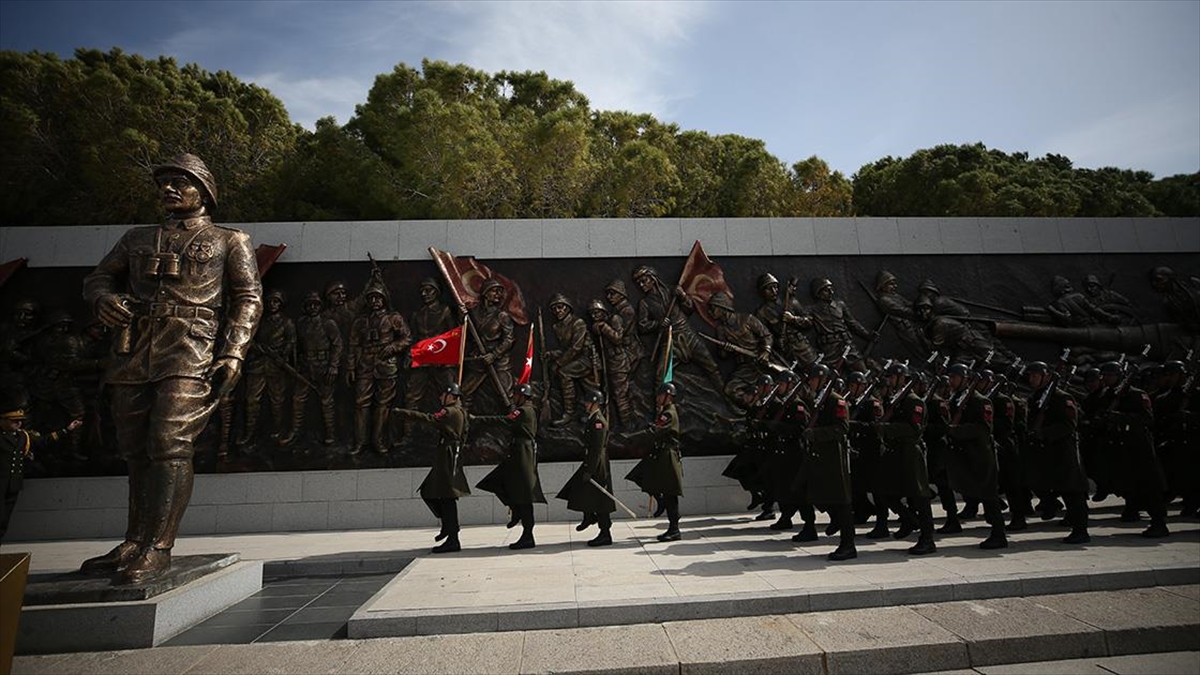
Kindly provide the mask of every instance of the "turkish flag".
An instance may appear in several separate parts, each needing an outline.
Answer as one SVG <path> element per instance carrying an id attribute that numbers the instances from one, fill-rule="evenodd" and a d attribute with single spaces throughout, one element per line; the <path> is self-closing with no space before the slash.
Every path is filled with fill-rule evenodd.
<path id="1" fill-rule="evenodd" d="M 25 267 L 28 261 L 26 258 L 19 258 L 0 265 L 0 286 L 3 286 L 8 279 L 18 271 Z"/>
<path id="2" fill-rule="evenodd" d="M 430 246 L 429 253 L 442 271 L 456 299 L 468 309 L 472 309 L 479 304 L 479 292 L 485 280 L 494 279 L 504 287 L 506 300 L 504 308 L 516 324 L 524 326 L 530 324 L 522 292 L 518 285 L 510 279 L 494 271 L 471 256 L 457 257 Z"/>
<path id="3" fill-rule="evenodd" d="M 534 327 L 531 325 L 530 327 L 527 352 L 521 374 L 518 380 L 517 384 L 528 384 L 531 378 L 534 354 Z"/>
<path id="4" fill-rule="evenodd" d="M 412 346 L 410 351 L 412 367 L 457 365 L 461 349 L 462 327 L 460 326 L 447 332 L 421 341 Z"/>
<path id="5" fill-rule="evenodd" d="M 257 246 L 255 253 L 260 279 L 264 277 L 268 270 L 283 253 L 287 246 L 286 244 L 282 243 L 275 246 L 264 244 Z"/>
<path id="6" fill-rule="evenodd" d="M 716 323 L 709 315 L 707 305 L 709 298 L 718 291 L 726 292 L 732 298 L 733 294 L 727 284 L 722 270 L 717 263 L 708 257 L 698 239 L 693 245 L 680 280 L 680 285 L 688 296 L 693 300 L 700 315 L 709 324 L 715 327 Z"/>

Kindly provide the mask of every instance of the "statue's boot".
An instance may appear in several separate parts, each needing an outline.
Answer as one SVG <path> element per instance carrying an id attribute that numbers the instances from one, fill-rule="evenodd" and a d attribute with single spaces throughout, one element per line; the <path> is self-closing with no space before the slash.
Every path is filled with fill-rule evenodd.
<path id="1" fill-rule="evenodd" d="M 128 498 L 127 529 L 124 541 L 105 554 L 84 560 L 79 571 L 84 574 L 112 574 L 128 564 L 137 554 L 142 546 L 141 542 L 148 540 L 148 536 L 144 531 L 143 519 L 145 495 L 145 471 L 147 462 L 140 460 L 129 460 L 128 465 Z"/>
<path id="2" fill-rule="evenodd" d="M 285 416 L 285 404 L 281 396 L 279 401 L 271 400 L 270 403 L 272 415 L 272 423 L 276 430 L 272 433 L 272 437 L 277 438 L 283 433 L 283 427 Z"/>
<path id="3" fill-rule="evenodd" d="M 349 454 L 354 455 L 359 453 L 367 440 L 368 434 L 368 420 L 369 408 L 365 407 L 360 407 L 355 410 L 353 445 Z"/>
<path id="4" fill-rule="evenodd" d="M 278 444 L 285 447 L 293 444 L 297 439 L 304 422 L 305 412 L 305 406 L 301 403 L 294 403 L 293 413 L 289 429 L 278 440 Z"/>
<path id="5" fill-rule="evenodd" d="M 172 549 L 192 491 L 194 474 L 190 459 L 172 459 L 151 462 L 147 469 L 146 527 L 151 536 L 133 560 L 121 570 L 118 584 L 137 584 L 156 578 L 170 569 Z"/>
<path id="6" fill-rule="evenodd" d="M 322 405 L 322 414 L 324 423 L 325 435 L 323 440 L 323 444 L 330 447 L 336 443 L 335 422 L 335 411 L 332 402 L 328 405 Z"/>
<path id="7" fill-rule="evenodd" d="M 389 452 L 391 446 L 386 440 L 390 409 L 386 406 L 380 405 L 375 408 L 372 431 L 372 441 L 375 451 L 380 454 L 385 454 Z"/>
<path id="8" fill-rule="evenodd" d="M 575 417 L 576 403 L 576 390 L 573 382 L 563 377 L 563 385 L 561 389 L 563 408 L 561 417 L 551 422 L 550 426 L 555 427 L 565 426 L 573 421 Z"/>
<path id="9" fill-rule="evenodd" d="M 257 426 L 260 410 L 260 406 L 249 402 L 246 409 L 246 415 L 243 432 L 236 442 L 237 446 L 246 446 L 253 443 L 257 432 Z"/>

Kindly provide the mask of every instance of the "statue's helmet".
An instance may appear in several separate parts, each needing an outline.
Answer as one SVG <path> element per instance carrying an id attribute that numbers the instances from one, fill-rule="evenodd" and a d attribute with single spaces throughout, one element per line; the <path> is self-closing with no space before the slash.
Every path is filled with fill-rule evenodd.
<path id="1" fill-rule="evenodd" d="M 480 296 L 486 295 L 488 292 L 494 288 L 500 288 L 503 292 L 504 287 L 501 282 L 494 278 L 488 278 L 482 282 L 479 292 Z"/>
<path id="2" fill-rule="evenodd" d="M 315 291 L 310 291 L 305 296 L 302 307 L 308 307 L 314 304 L 320 306 L 323 302 L 322 298 L 319 292 Z"/>
<path id="3" fill-rule="evenodd" d="M 1073 291 L 1070 281 L 1065 277 L 1057 274 L 1052 281 L 1052 289 L 1055 294 L 1059 295 Z"/>
<path id="4" fill-rule="evenodd" d="M 730 312 L 734 311 L 733 301 L 729 294 L 723 291 L 717 291 L 711 295 L 708 301 L 708 307 L 718 307 Z"/>
<path id="5" fill-rule="evenodd" d="M 339 290 L 346 292 L 348 290 L 345 282 L 341 280 L 334 280 L 327 283 L 324 290 L 324 296 L 327 298 L 333 293 Z"/>
<path id="6" fill-rule="evenodd" d="M 365 286 L 362 294 L 365 299 L 375 295 L 382 297 L 385 303 L 390 302 L 390 294 L 386 286 L 378 276 L 373 275 L 368 281 Z"/>
<path id="7" fill-rule="evenodd" d="M 618 279 L 615 279 L 607 284 L 604 289 L 606 293 L 611 292 L 615 293 L 626 299 L 629 297 L 624 282 Z"/>
<path id="8" fill-rule="evenodd" d="M 40 312 L 40 305 L 36 300 L 29 298 L 21 298 L 14 303 L 13 310 L 24 310 L 35 315 Z"/>
<path id="9" fill-rule="evenodd" d="M 46 324 L 50 326 L 54 326 L 62 324 L 70 325 L 74 323 L 74 319 L 68 311 L 61 309 L 57 309 L 48 313 L 46 320 Z"/>
<path id="10" fill-rule="evenodd" d="M 877 274 L 875 281 L 875 287 L 876 291 L 880 291 L 889 283 L 897 281 L 897 277 L 889 271 L 885 270 L 880 270 Z"/>
<path id="11" fill-rule="evenodd" d="M 610 312 L 607 306 L 599 299 L 594 299 L 589 302 L 587 309 L 589 313 L 594 312 L 600 312 L 607 316 Z"/>
<path id="12" fill-rule="evenodd" d="M 560 293 L 555 293 L 550 299 L 548 306 L 552 308 L 556 305 L 565 305 L 569 310 L 574 310 L 574 305 L 566 296 Z"/>
<path id="13" fill-rule="evenodd" d="M 1103 285 L 1099 277 L 1095 274 L 1089 274 L 1085 276 L 1083 283 L 1085 288 L 1095 286 L 1102 287 Z"/>
<path id="14" fill-rule="evenodd" d="M 761 291 L 771 285 L 775 285 L 778 286 L 779 282 L 777 278 L 770 273 L 765 273 L 760 275 L 757 281 L 757 288 Z"/>
<path id="15" fill-rule="evenodd" d="M 833 288 L 833 282 L 827 278 L 816 278 L 811 281 L 810 286 L 810 292 L 813 298 L 818 298 L 821 290 L 825 288 Z"/>
<path id="16" fill-rule="evenodd" d="M 281 289 L 272 289 L 267 291 L 264 297 L 264 302 L 271 299 L 278 299 L 281 305 L 286 303 L 286 294 Z"/>
<path id="17" fill-rule="evenodd" d="M 924 279 L 918 287 L 918 292 L 935 296 L 940 295 L 940 291 L 931 279 Z"/>
<path id="18" fill-rule="evenodd" d="M 186 174 L 199 184 L 210 206 L 216 209 L 218 194 L 214 177 L 202 160 L 195 155 L 188 153 L 182 153 L 154 167 L 152 173 L 153 177 L 157 179 L 161 174 L 176 171 Z"/>
<path id="19" fill-rule="evenodd" d="M 427 277 L 422 279 L 418 286 L 418 289 L 428 287 L 432 288 L 436 291 L 440 292 L 441 287 L 437 280 L 431 277 Z"/>

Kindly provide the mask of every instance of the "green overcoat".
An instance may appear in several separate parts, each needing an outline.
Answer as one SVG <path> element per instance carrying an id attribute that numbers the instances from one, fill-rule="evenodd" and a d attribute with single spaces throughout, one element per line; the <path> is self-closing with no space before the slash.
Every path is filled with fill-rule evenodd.
<path id="1" fill-rule="evenodd" d="M 978 391 L 973 391 L 962 404 L 963 408 L 957 424 L 951 424 L 947 429 L 949 448 L 946 459 L 947 471 L 951 486 L 965 497 L 971 497 L 981 500 L 998 499 L 998 466 L 992 431 L 994 411 L 991 401 Z"/>
<path id="2" fill-rule="evenodd" d="M 607 448 L 609 431 L 609 424 L 598 409 L 589 415 L 584 424 L 584 440 L 586 451 L 584 461 L 559 492 L 555 498 L 566 500 L 568 509 L 585 513 L 610 513 L 616 510 L 616 505 L 613 499 L 592 485 L 590 478 L 611 492 L 612 484 Z"/>
<path id="3" fill-rule="evenodd" d="M 881 486 L 885 494 L 898 497 L 931 497 L 925 447 L 923 440 L 926 413 L 924 400 L 911 391 L 896 403 L 896 407 L 888 422 L 879 424 L 878 429 L 884 445 L 881 463 Z"/>
<path id="4" fill-rule="evenodd" d="M 807 495 L 809 503 L 822 506 L 845 505 L 851 503 L 850 465 L 848 432 L 849 428 L 849 406 L 847 401 L 837 393 L 830 392 L 815 413 L 816 419 L 814 426 L 804 431 L 808 452 L 805 469 L 807 476 Z"/>
<path id="5" fill-rule="evenodd" d="M 467 433 L 468 423 L 467 412 L 456 402 L 432 414 L 400 408 L 395 409 L 395 413 L 400 417 L 433 425 L 440 433 L 430 470 L 418 489 L 421 496 L 426 501 L 462 497 L 470 494 L 460 455 Z"/>
<path id="6" fill-rule="evenodd" d="M 631 444 L 646 444 L 651 446 L 649 453 L 638 462 L 626 477 L 649 495 L 682 496 L 682 465 L 680 455 L 680 432 L 677 410 L 674 403 L 670 403 L 660 411 L 653 424 L 647 429 L 630 435 L 628 439 Z"/>
<path id="7" fill-rule="evenodd" d="M 508 428 L 511 436 L 507 454 L 495 468 L 476 485 L 478 489 L 494 493 L 505 506 L 546 503 L 537 468 L 536 444 L 537 422 L 537 413 L 532 403 L 526 402 L 506 415 L 469 417 L 473 425 L 498 424 Z"/>

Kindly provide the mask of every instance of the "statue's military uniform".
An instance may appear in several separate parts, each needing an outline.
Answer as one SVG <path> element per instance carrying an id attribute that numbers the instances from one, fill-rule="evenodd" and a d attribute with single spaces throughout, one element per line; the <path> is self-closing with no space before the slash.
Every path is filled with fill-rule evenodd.
<path id="1" fill-rule="evenodd" d="M 21 299 L 15 304 L 13 321 L 0 324 L 0 386 L 18 389 L 26 387 L 27 371 L 32 365 L 32 354 L 35 339 L 46 329 L 34 324 L 39 310 L 38 302 L 28 299 Z"/>
<path id="2" fill-rule="evenodd" d="M 26 382 L 29 392 L 33 397 L 61 407 L 68 419 L 82 419 L 87 411 L 80 385 L 81 377 L 95 368 L 94 362 L 84 358 L 82 339 L 70 331 L 72 322 L 68 314 L 60 311 L 51 313 L 47 323 L 49 331 L 40 335 L 34 350 L 36 358 L 31 371 L 32 375 Z M 72 453 L 79 459 L 84 459 L 79 454 L 83 436 L 78 432 L 68 437 Z"/>
<path id="3" fill-rule="evenodd" d="M 251 349 L 247 356 L 244 370 L 245 386 L 245 412 L 244 433 L 238 445 L 250 443 L 255 439 L 260 413 L 262 398 L 265 391 L 270 407 L 276 436 L 280 433 L 285 422 L 284 412 L 287 386 L 292 377 L 278 361 L 294 362 L 296 345 L 296 330 L 294 322 L 280 311 L 273 313 L 268 311 L 260 323 Z M 268 304 L 272 296 L 283 296 L 277 291 L 271 291 L 267 297 Z"/>
<path id="4" fill-rule="evenodd" d="M 622 315 L 611 312 L 597 301 L 591 305 L 590 310 L 604 312 L 604 319 L 594 322 L 593 329 L 598 337 L 604 368 L 607 373 L 610 400 L 615 402 L 619 418 L 625 429 L 634 426 L 634 415 L 631 396 L 631 354 L 629 328 L 625 323 Z M 639 344 L 634 339 L 633 344 Z"/>
<path id="5" fill-rule="evenodd" d="M 782 307 L 780 303 L 765 301 L 755 310 L 754 315 L 771 333 L 776 350 L 786 361 L 797 361 L 797 367 L 803 370 L 812 365 L 817 360 L 817 352 L 799 326 L 789 325 L 781 318 L 784 310 L 798 317 L 803 316 L 805 312 L 799 300 L 792 296 L 788 303 L 789 307 Z"/>
<path id="6" fill-rule="evenodd" d="M 816 346 L 831 360 L 838 358 L 849 347 L 844 363 L 861 368 L 862 357 L 853 342 L 850 333 L 869 339 L 873 333 L 856 320 L 846 302 L 840 299 L 831 297 L 827 300 L 821 300 L 817 294 L 823 286 L 833 286 L 828 280 L 818 279 L 812 283 L 812 295 L 817 302 L 809 308 L 808 312 L 816 332 Z"/>
<path id="7" fill-rule="evenodd" d="M 390 310 L 387 290 L 379 280 L 372 279 L 364 292 L 365 305 L 362 313 L 356 318 L 351 330 L 349 366 L 354 375 L 355 389 L 354 451 L 358 452 L 366 441 L 369 419 L 371 423 L 371 439 L 376 452 L 385 453 L 391 448 L 387 437 L 389 415 L 396 393 L 400 359 L 411 342 L 411 335 L 400 313 Z M 373 311 L 370 306 L 370 295 L 379 294 L 384 300 L 382 308 Z"/>
<path id="8" fill-rule="evenodd" d="M 453 366 L 426 366 L 419 368 L 412 368 L 408 370 L 405 404 L 406 408 L 417 409 L 425 401 L 434 397 L 446 387 L 453 380 Z M 450 331 L 457 325 L 449 306 L 439 300 L 433 304 L 423 305 L 412 313 L 409 323 L 412 333 L 413 342 L 418 342 Z M 436 284 L 430 280 L 421 285 L 431 284 L 436 289 Z"/>
<path id="9" fill-rule="evenodd" d="M 470 311 L 471 321 L 484 345 L 483 352 L 479 351 L 473 341 L 468 342 L 466 350 L 467 359 L 464 368 L 462 390 L 467 406 L 476 409 L 472 405 L 473 397 L 485 381 L 491 382 L 487 365 L 480 359 L 486 354 L 490 354 L 503 392 L 507 392 L 511 388 L 512 380 L 510 369 L 510 354 L 514 341 L 514 325 L 510 314 L 500 305 L 492 306 L 483 301 Z M 495 392 L 499 398 L 501 392 Z"/>
<path id="10" fill-rule="evenodd" d="M 771 333 L 759 319 L 752 315 L 734 313 L 730 310 L 731 314 L 727 322 L 718 323 L 716 329 L 718 339 L 759 354 L 770 354 L 773 340 Z M 755 383 L 759 376 L 767 372 L 765 367 L 753 357 L 742 354 L 736 354 L 737 366 L 726 382 L 723 392 L 727 398 L 744 408 L 753 402 Z"/>
<path id="11" fill-rule="evenodd" d="M 568 313 L 560 320 L 555 320 L 551 328 L 561 349 L 555 351 L 552 360 L 552 366 L 559 382 L 562 401 L 562 416 L 558 422 L 566 422 L 574 417 L 578 392 L 577 382 L 597 390 L 600 386 L 597 376 L 599 364 L 595 362 L 595 348 L 585 322 L 573 313 Z M 573 304 L 559 293 L 550 300 L 551 307 L 561 304 L 573 310 Z"/>
<path id="12" fill-rule="evenodd" d="M 677 299 L 673 304 L 670 295 L 662 285 L 657 279 L 654 288 L 640 299 L 638 304 L 637 325 L 638 331 L 644 335 L 662 335 L 662 345 L 666 341 L 666 328 L 662 327 L 662 321 L 670 308 L 669 322 L 672 327 L 672 351 L 676 365 L 693 362 L 703 370 L 712 384 L 720 391 L 724 391 L 724 383 L 721 378 L 718 367 L 710 351 L 689 324 L 687 315 L 694 311 L 694 305 L 690 298 L 685 300 Z M 660 355 L 650 355 L 654 359 L 659 359 Z"/>
<path id="13" fill-rule="evenodd" d="M 315 315 L 304 314 L 297 319 L 296 326 L 298 353 L 297 369 L 317 389 L 325 429 L 324 443 L 329 446 L 335 442 L 335 395 L 336 377 L 343 358 L 344 344 L 336 322 L 326 315 L 319 313 Z M 292 407 L 292 424 L 287 438 L 292 441 L 300 431 L 304 419 L 306 403 L 310 392 L 310 387 L 299 381 L 294 384 Z M 305 303 L 320 303 L 320 297 L 314 292 Z"/>
<path id="14" fill-rule="evenodd" d="M 635 372 L 645 355 L 645 349 L 637 330 L 637 311 L 628 300 L 628 294 L 624 282 L 618 279 L 611 282 L 605 287 L 606 294 L 611 293 L 616 302 L 610 302 L 612 309 L 612 315 L 620 318 L 622 340 L 620 344 L 624 346 L 630 374 Z"/>

